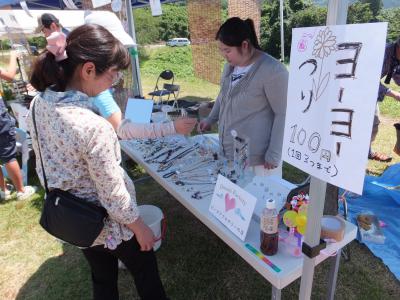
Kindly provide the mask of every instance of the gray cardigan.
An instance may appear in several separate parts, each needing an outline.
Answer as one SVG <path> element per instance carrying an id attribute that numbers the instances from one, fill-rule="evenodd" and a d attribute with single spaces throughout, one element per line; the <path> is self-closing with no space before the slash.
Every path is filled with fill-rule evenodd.
<path id="1" fill-rule="evenodd" d="M 236 85 L 231 88 L 230 79 L 233 67 L 226 63 L 221 80 L 221 89 L 213 108 L 206 121 L 213 124 L 219 120 L 219 134 L 220 146 L 223 150 L 223 154 L 229 159 L 233 159 L 233 138 L 231 134 L 232 129 L 236 130 L 239 137 L 248 137 L 250 141 L 249 147 L 250 155 L 250 165 L 260 165 L 266 162 L 278 165 L 281 159 L 282 146 L 284 129 L 287 98 L 288 72 L 284 65 L 266 53 L 262 53 L 253 64 L 247 73 Z"/>

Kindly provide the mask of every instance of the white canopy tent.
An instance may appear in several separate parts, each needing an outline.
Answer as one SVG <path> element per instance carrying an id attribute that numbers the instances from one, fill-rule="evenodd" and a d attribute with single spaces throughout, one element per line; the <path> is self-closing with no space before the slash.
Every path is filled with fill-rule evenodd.
<path id="1" fill-rule="evenodd" d="M 11 10 L 0 10 L 0 38 L 7 38 L 7 27 L 12 30 L 15 29 L 22 30 L 24 34 L 29 35 L 33 35 L 35 30 L 38 25 L 37 20 L 38 17 L 45 13 L 50 13 L 57 17 L 64 28 L 71 30 L 76 27 L 84 23 L 84 10 L 30 10 L 31 16 L 30 16 L 23 10 L 18 10 L 15 9 Z"/>

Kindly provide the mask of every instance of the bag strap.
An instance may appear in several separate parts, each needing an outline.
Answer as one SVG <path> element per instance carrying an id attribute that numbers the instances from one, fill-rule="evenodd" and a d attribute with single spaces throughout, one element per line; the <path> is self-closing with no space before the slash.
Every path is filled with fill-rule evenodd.
<path id="1" fill-rule="evenodd" d="M 38 134 L 35 118 L 35 109 L 36 103 L 38 99 L 35 99 L 35 101 L 33 101 L 32 110 L 32 118 L 36 136 L 38 147 L 42 170 L 43 176 L 43 182 L 44 180 L 46 194 L 49 194 L 49 191 L 46 176 L 43 162 L 41 153 L 40 144 L 40 140 Z"/>
<path id="2" fill-rule="evenodd" d="M 389 68 L 389 72 L 388 72 L 384 81 L 385 84 L 389 84 L 392 78 L 393 73 L 396 65 L 396 56 L 397 46 L 398 48 L 397 43 L 395 43 L 394 50 L 392 57 L 392 59 L 391 64 Z"/>

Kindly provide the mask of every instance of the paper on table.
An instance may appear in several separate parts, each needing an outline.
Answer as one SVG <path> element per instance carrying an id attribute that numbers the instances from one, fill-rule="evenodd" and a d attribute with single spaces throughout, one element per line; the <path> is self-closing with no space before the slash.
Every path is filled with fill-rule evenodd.
<path id="1" fill-rule="evenodd" d="M 139 99 L 129 98 L 128 100 L 126 109 L 125 114 L 125 119 L 128 119 L 135 123 L 150 123 L 151 116 L 153 105 L 153 101 L 151 100 Z"/>
<path id="2" fill-rule="evenodd" d="M 219 174 L 210 205 L 209 210 L 214 216 L 234 234 L 244 242 L 246 236 L 257 199 L 252 195 L 230 181 L 230 180 Z"/>

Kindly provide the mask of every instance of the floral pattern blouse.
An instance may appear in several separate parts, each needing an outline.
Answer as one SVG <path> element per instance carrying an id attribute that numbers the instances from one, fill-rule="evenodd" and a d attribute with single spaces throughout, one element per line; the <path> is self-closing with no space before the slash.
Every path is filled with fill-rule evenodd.
<path id="1" fill-rule="evenodd" d="M 124 170 L 120 167 L 121 153 L 117 137 L 112 127 L 106 120 L 92 112 L 92 108 L 87 95 L 77 91 L 57 92 L 48 89 L 35 97 L 35 117 L 46 176 L 49 189 L 56 188 L 70 192 L 77 196 L 102 206 L 107 210 L 108 214 L 103 230 L 92 246 L 103 244 L 108 248 L 113 249 L 124 240 L 130 240 L 134 235 L 125 225 L 133 222 L 139 217 L 139 213 L 136 202 L 134 185 Z M 31 113 L 28 118 L 28 123 L 36 156 L 36 170 L 43 186 L 44 186 L 43 176 L 38 149 L 38 143 L 32 120 L 32 104 Z"/>

